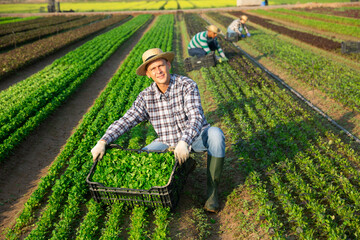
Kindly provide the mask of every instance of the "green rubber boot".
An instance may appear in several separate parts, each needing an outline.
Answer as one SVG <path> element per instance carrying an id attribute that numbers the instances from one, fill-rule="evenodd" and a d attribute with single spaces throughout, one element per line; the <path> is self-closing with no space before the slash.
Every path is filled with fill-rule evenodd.
<path id="1" fill-rule="evenodd" d="M 224 162 L 224 158 L 220 158 L 214 157 L 208 155 L 207 162 L 207 200 L 205 204 L 204 209 L 209 212 L 213 212 L 216 213 L 219 211 L 218 194 L 218 187 L 220 180 L 221 175 L 223 168 Z"/>

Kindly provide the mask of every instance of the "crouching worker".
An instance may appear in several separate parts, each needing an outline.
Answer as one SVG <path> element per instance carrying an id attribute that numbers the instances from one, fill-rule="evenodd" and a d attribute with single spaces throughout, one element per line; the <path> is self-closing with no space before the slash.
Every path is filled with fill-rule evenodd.
<path id="1" fill-rule="evenodd" d="M 174 154 L 176 159 L 182 164 L 189 158 L 189 151 L 200 152 L 207 151 L 207 200 L 204 207 L 206 211 L 215 212 L 219 211 L 218 196 L 218 187 L 220 180 L 224 162 L 225 152 L 225 138 L 221 128 L 210 126 L 206 121 L 201 103 L 200 94 L 196 83 L 191 79 L 187 77 L 174 74 L 170 74 L 171 63 L 174 58 L 174 53 L 170 52 L 164 52 L 158 48 L 146 50 L 141 57 L 143 62 L 136 70 L 137 75 L 150 77 L 154 82 L 148 87 L 140 92 L 130 109 L 118 120 L 111 124 L 103 136 L 91 151 L 94 161 L 98 158 L 102 158 L 105 153 L 106 145 L 114 141 L 123 134 L 139 123 L 148 120 L 154 128 L 158 136 L 153 142 L 143 148 L 143 150 L 150 150 L 161 151 L 165 150 L 169 147 L 175 147 Z"/>
<path id="2" fill-rule="evenodd" d="M 221 32 L 219 28 L 218 29 L 215 25 L 211 25 L 207 27 L 207 31 L 203 31 L 196 34 L 193 37 L 188 45 L 188 52 L 190 56 L 193 56 L 202 57 L 208 54 L 212 51 L 216 51 L 216 49 L 221 57 L 222 62 L 223 61 L 228 61 L 228 59 L 225 55 L 217 40 L 217 34 Z M 221 59 L 218 57 L 217 56 L 217 60 Z"/>
<path id="3" fill-rule="evenodd" d="M 241 37 L 244 38 L 245 36 L 246 35 L 241 33 L 245 30 L 247 37 L 250 37 L 251 35 L 248 30 L 245 24 L 247 22 L 248 18 L 246 15 L 242 15 L 239 19 L 236 19 L 228 26 L 227 31 L 227 37 L 228 39 L 230 35 L 234 34 L 238 34 L 240 38 Z"/>

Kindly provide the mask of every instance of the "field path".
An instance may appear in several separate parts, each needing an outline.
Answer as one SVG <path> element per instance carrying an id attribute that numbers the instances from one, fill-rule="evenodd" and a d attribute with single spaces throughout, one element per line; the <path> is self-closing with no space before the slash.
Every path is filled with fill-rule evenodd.
<path id="1" fill-rule="evenodd" d="M 127 41 L 90 77 L 66 103 L 57 110 L 36 129 L 17 149 L 15 154 L 4 161 L 0 166 L 0 233 L 12 225 L 22 209 L 24 204 L 28 199 L 37 186 L 41 177 L 46 175 L 49 167 L 51 166 L 52 162 L 60 152 L 62 147 L 73 132 L 73 130 L 106 86 L 108 82 L 131 50 L 148 29 L 152 26 L 154 19 L 151 22 L 143 27 Z M 23 71 L 19 71 L 17 75 L 11 78 L 13 80 L 5 81 L 15 83 L 40 70 L 45 66 L 54 61 L 56 57 L 52 56 L 43 60 L 38 64 L 29 67 Z M 56 54 L 58 58 L 82 44 L 78 43 L 67 48 Z"/>

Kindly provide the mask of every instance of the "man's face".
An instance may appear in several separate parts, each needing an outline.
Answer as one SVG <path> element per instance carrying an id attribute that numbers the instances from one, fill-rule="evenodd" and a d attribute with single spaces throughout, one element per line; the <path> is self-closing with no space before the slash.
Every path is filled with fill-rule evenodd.
<path id="1" fill-rule="evenodd" d="M 168 85 L 170 81 L 170 73 L 171 63 L 164 59 L 159 59 L 150 63 L 147 67 L 146 74 L 148 77 L 153 79 L 157 85 L 161 85 L 164 84 Z"/>
<path id="2" fill-rule="evenodd" d="M 217 33 L 210 31 L 208 31 L 208 37 L 211 38 L 215 38 L 217 35 Z"/>
<path id="3" fill-rule="evenodd" d="M 245 24 L 246 21 L 244 19 L 240 19 L 240 22 L 243 24 Z"/>

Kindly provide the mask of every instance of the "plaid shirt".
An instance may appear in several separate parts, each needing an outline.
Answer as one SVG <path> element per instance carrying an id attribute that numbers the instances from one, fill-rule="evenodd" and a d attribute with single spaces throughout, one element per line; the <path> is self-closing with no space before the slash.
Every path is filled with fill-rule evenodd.
<path id="1" fill-rule="evenodd" d="M 236 19 L 229 25 L 228 29 L 229 28 L 234 31 L 240 34 L 241 34 L 240 29 L 243 28 L 246 32 L 247 33 L 248 33 L 248 29 L 247 29 L 246 25 L 241 23 L 240 19 Z"/>
<path id="2" fill-rule="evenodd" d="M 147 88 L 140 93 L 130 109 L 127 111 L 123 117 L 113 123 L 107 130 L 102 139 L 109 143 L 115 140 L 121 135 L 126 132 L 139 123 L 143 121 L 149 120 L 153 126 L 159 137 L 154 141 L 159 141 L 170 146 L 175 146 L 181 139 L 190 145 L 203 129 L 210 126 L 207 122 L 201 105 L 200 94 L 197 85 L 192 79 L 174 74 L 171 74 L 169 87 L 165 93 L 160 92 L 155 82 L 154 82 Z"/>

